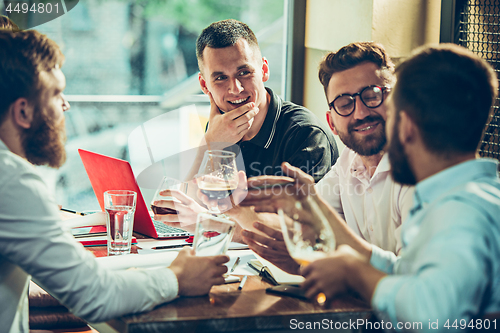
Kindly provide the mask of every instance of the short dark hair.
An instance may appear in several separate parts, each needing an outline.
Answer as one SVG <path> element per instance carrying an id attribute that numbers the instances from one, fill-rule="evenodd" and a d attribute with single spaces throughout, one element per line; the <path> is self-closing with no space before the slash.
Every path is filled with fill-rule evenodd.
<path id="1" fill-rule="evenodd" d="M 19 98 L 24 97 L 31 101 L 38 101 L 42 88 L 40 80 L 40 74 L 45 71 L 49 71 L 57 66 L 61 67 L 64 61 L 64 57 L 57 44 L 46 36 L 34 30 L 26 31 L 12 32 L 4 29 L 0 29 L 0 123 L 3 122 L 9 106 Z"/>
<path id="2" fill-rule="evenodd" d="M 10 30 L 16 32 L 20 30 L 18 26 L 8 17 L 3 15 L 0 15 L 0 29 L 5 29 Z"/>
<path id="3" fill-rule="evenodd" d="M 325 94 L 326 95 L 330 79 L 334 73 L 340 72 L 352 68 L 365 62 L 371 62 L 377 65 L 380 69 L 385 71 L 385 79 L 392 82 L 394 70 L 394 64 L 384 48 L 381 44 L 373 42 L 353 42 L 341 48 L 336 52 L 330 52 L 324 57 L 319 66 L 319 79 L 324 88 Z"/>
<path id="4" fill-rule="evenodd" d="M 441 44 L 436 46 L 420 48 L 396 69 L 397 80 L 392 96 L 396 112 L 404 110 L 417 125 L 425 145 L 430 151 L 446 156 L 475 152 L 480 142 L 487 122 L 491 115 L 491 111 L 497 94 L 498 84 L 495 72 L 488 63 L 467 49 L 453 44 Z"/>
<path id="5" fill-rule="evenodd" d="M 253 32 L 245 23 L 232 19 L 228 19 L 212 23 L 204 29 L 197 39 L 196 46 L 196 54 L 199 66 L 201 71 L 201 62 L 203 59 L 203 52 L 206 47 L 215 48 L 223 48 L 235 45 L 240 38 L 245 39 L 249 45 L 258 48 L 258 44 L 257 39 Z"/>

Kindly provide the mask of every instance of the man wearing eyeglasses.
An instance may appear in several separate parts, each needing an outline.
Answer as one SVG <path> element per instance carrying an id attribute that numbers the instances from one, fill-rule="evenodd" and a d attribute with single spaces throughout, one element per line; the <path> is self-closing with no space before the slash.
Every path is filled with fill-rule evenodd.
<path id="1" fill-rule="evenodd" d="M 394 183 L 390 173 L 388 157 L 383 151 L 386 143 L 385 124 L 387 118 L 385 101 L 394 81 L 394 65 L 383 47 L 379 44 L 371 42 L 350 43 L 336 52 L 329 53 L 320 64 L 319 77 L 325 92 L 329 109 L 326 114 L 328 122 L 334 134 L 338 136 L 346 146 L 336 163 L 331 170 L 316 186 L 319 193 L 341 214 L 350 228 L 367 241 L 383 249 L 397 253 L 401 248 L 400 227 L 411 205 L 411 188 Z"/>
<path id="2" fill-rule="evenodd" d="M 325 258 L 314 260 L 299 271 L 306 279 L 301 286 L 307 297 L 313 298 L 321 292 L 327 306 L 339 295 L 353 292 L 370 304 L 379 322 L 358 321 L 352 330 L 403 332 L 498 332 L 500 324 L 500 186 L 497 160 L 480 158 L 478 152 L 486 125 L 494 123 L 493 110 L 499 87 L 497 75 L 491 65 L 469 50 L 454 44 L 442 44 L 420 48 L 398 66 L 396 83 L 387 103 L 388 118 L 387 122 L 388 152 L 392 175 L 398 183 L 414 185 L 414 201 L 402 231 L 403 249 L 398 257 L 354 236 L 335 211 L 326 205 L 322 198 L 311 191 L 311 198 L 319 207 L 332 227 L 337 243 L 337 249 Z M 276 212 L 278 207 L 284 207 L 309 194 L 299 190 L 313 184 L 311 177 L 285 163 L 283 167 L 286 174 L 295 177 L 295 195 L 267 191 L 250 191 L 242 204 L 254 206 L 255 211 Z M 308 223 L 311 212 L 306 207 L 301 215 L 301 223 Z M 250 184 L 256 186 L 260 183 L 254 179 Z M 282 237 L 275 232 L 275 238 Z"/>

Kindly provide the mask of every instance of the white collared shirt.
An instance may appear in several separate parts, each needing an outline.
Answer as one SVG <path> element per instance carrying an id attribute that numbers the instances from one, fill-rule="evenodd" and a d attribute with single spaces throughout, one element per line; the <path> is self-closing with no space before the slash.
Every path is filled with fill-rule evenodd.
<path id="1" fill-rule="evenodd" d="M 145 270 L 112 271 L 98 265 L 93 255 L 74 239 L 69 229 L 60 218 L 57 204 L 40 175 L 28 161 L 10 151 L 0 139 L 0 331 L 9 333 L 28 332 L 28 284 L 31 275 L 35 281 L 65 305 L 76 315 L 88 321 L 97 322 L 103 321 L 126 314 L 149 310 L 157 305 L 174 299 L 178 292 L 177 276 L 168 268 Z"/>
<path id="2" fill-rule="evenodd" d="M 397 254 L 401 248 L 400 228 L 412 204 L 413 187 L 402 186 L 394 182 L 390 174 L 390 167 L 387 153 L 383 156 L 371 178 L 359 155 L 348 148 L 344 148 L 339 158 L 328 174 L 316 185 L 317 191 L 330 205 L 338 211 L 353 231 L 367 241 L 385 250 L 391 251 Z"/>

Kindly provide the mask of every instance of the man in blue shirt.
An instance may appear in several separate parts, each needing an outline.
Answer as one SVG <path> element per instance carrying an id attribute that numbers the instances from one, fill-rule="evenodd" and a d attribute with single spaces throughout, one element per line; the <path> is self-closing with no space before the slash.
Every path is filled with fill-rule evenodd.
<path id="1" fill-rule="evenodd" d="M 500 311 L 500 183 L 497 172 L 498 161 L 478 158 L 477 148 L 498 90 L 497 78 L 492 68 L 471 52 L 458 46 L 445 44 L 420 50 L 396 69 L 397 82 L 390 97 L 387 125 L 388 149 L 393 178 L 399 183 L 411 185 L 415 184 L 414 205 L 402 227 L 402 249 L 400 257 L 371 245 L 350 233 L 334 210 L 316 195 L 315 199 L 330 222 L 339 248 L 327 258 L 314 261 L 300 270 L 306 279 L 302 286 L 310 298 L 324 292 L 328 301 L 346 291 L 354 291 L 371 304 L 381 321 L 375 325 L 364 322 L 359 324 L 365 328 L 432 332 L 488 328 L 492 331 L 499 330 L 500 322 L 483 318 Z M 255 205 L 257 211 L 269 211 L 274 209 L 269 201 L 271 194 L 260 191 L 250 191 L 245 203 Z M 309 176 L 290 166 L 284 165 L 284 171 L 296 178 L 296 186 L 313 184 Z M 244 232 L 270 249 L 280 240 L 280 236 L 261 226 L 271 238 L 266 239 Z M 273 201 L 276 208 L 280 200 L 288 200 L 283 196 L 276 196 Z M 309 194 L 315 194 L 312 185 Z"/>

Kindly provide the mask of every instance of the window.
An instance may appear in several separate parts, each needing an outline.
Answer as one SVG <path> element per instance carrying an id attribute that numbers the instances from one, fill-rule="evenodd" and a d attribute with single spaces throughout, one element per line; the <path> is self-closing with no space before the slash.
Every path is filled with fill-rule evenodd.
<path id="1" fill-rule="evenodd" d="M 498 76 L 500 73 L 500 44 L 498 38 L 500 35 L 500 0 L 443 0 L 442 7 L 441 42 L 453 42 L 467 48 L 490 63 Z M 500 98 L 497 98 L 492 119 L 486 127 L 483 139 L 479 148 L 480 156 L 500 159 L 500 115 L 499 102 Z"/>
<path id="2" fill-rule="evenodd" d="M 263 54 L 270 62 L 271 76 L 266 85 L 281 95 L 284 48 L 284 14 L 285 0 L 160 0 L 138 1 L 112 0 L 108 1 L 82 0 L 66 14 L 34 28 L 47 35 L 58 43 L 66 57 L 66 61 L 62 69 L 66 76 L 67 82 L 66 94 L 72 109 L 65 115 L 68 139 L 66 147 L 68 159 L 65 165 L 57 171 L 41 168 L 49 185 L 55 190 L 57 201 L 65 207 L 81 210 L 95 210 L 99 207 L 76 149 L 81 148 L 130 161 L 136 175 L 158 158 L 150 154 L 150 160 L 141 159 L 130 137 L 145 128 L 144 124 L 161 122 L 160 134 L 150 145 L 164 145 L 162 155 L 172 154 L 196 145 L 208 119 L 209 101 L 199 88 L 197 62 L 195 52 L 195 41 L 202 29 L 215 21 L 232 18 L 245 22 L 256 34 Z M 197 130 L 191 129 L 194 123 Z"/>

